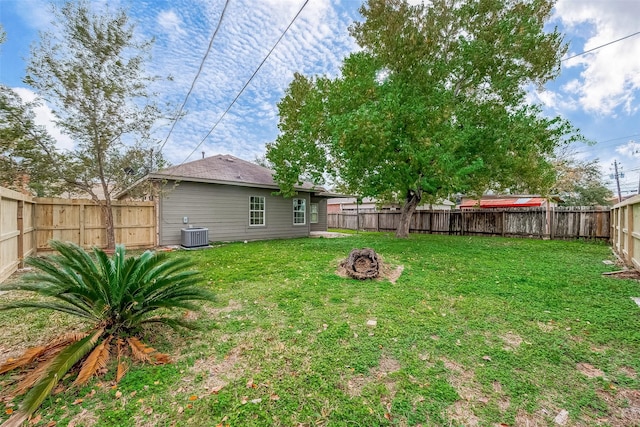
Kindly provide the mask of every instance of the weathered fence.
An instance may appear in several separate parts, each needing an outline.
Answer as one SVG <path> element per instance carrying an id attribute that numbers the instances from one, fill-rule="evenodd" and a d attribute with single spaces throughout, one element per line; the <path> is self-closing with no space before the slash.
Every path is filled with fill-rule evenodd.
<path id="1" fill-rule="evenodd" d="M 610 213 L 608 209 L 566 207 L 556 208 L 487 209 L 416 211 L 411 219 L 410 232 L 420 233 L 460 235 L 490 235 L 531 237 L 561 239 L 586 238 L 591 239 L 610 239 Z M 394 212 L 380 212 L 353 214 L 340 213 L 336 214 L 328 214 L 328 228 L 356 229 L 371 231 L 393 231 L 397 228 L 400 217 L 400 211 Z"/>
<path id="2" fill-rule="evenodd" d="M 106 247 L 106 232 L 101 209 L 93 201 L 86 199 L 63 199 L 33 198 L 15 191 L 0 187 L 0 283 L 21 267 L 25 257 L 50 250 L 48 242 L 53 239 L 73 242 L 86 248 L 95 247 Z M 155 206 L 155 202 L 114 202 L 113 206 L 116 242 L 124 244 L 129 248 L 146 248 L 156 246 L 157 242 Z"/>
<path id="3" fill-rule="evenodd" d="M 636 270 L 640 270 L 640 196 L 635 196 L 614 206 L 611 212 L 611 239 L 613 250 L 628 264 L 633 266 Z"/>
<path id="4" fill-rule="evenodd" d="M 49 250 L 48 242 L 53 239 L 72 242 L 86 248 L 97 247 L 107 247 L 106 232 L 101 208 L 89 199 L 64 199 L 36 198 L 35 210 L 37 242 L 37 251 L 44 251 Z M 122 243 L 128 248 L 144 248 L 156 246 L 156 231 L 155 208 L 154 202 L 130 202 L 113 202 L 112 207 L 114 218 L 115 239 L 117 243 Z"/>
<path id="5" fill-rule="evenodd" d="M 35 253 L 34 203 L 31 197 L 17 192 L 0 187 L 0 283 L 8 277 L 21 266 L 25 257 Z"/>

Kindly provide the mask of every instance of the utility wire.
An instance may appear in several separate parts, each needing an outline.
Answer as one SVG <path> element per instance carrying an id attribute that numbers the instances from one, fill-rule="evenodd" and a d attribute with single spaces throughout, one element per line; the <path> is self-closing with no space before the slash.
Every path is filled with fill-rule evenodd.
<path id="1" fill-rule="evenodd" d="M 159 152 L 161 152 L 167 142 L 180 118 L 188 99 L 194 88 L 195 84 L 201 73 L 203 69 L 206 60 L 210 52 L 215 38 L 220 28 L 228 6 L 231 0 L 226 0 L 225 4 L 216 27 L 211 38 L 207 49 L 203 57 L 198 70 L 195 76 L 180 108 L 174 119 L 171 127 L 166 138 L 160 147 Z"/>
<path id="2" fill-rule="evenodd" d="M 602 141 L 599 141 L 592 145 L 590 145 L 579 150 L 574 152 L 574 154 L 578 154 L 583 153 L 595 151 L 605 146 L 612 145 L 612 141 L 614 143 L 619 140 L 640 136 L 640 134 L 633 134 L 631 135 L 614 138 Z"/>
<path id="3" fill-rule="evenodd" d="M 198 149 L 215 129 L 230 110 L 257 74 L 288 31 L 309 2 L 309 0 L 306 0 L 297 13 L 283 32 L 257 68 L 233 100 L 229 106 L 219 118 L 206 135 L 202 139 L 199 143 L 180 165 L 184 164 Z"/>
<path id="4" fill-rule="evenodd" d="M 618 39 L 612 41 L 577 54 L 569 57 L 567 58 L 561 59 L 561 62 L 563 62 L 583 55 L 599 49 L 621 41 L 626 39 L 637 35 L 640 34 L 640 31 L 634 33 Z"/>

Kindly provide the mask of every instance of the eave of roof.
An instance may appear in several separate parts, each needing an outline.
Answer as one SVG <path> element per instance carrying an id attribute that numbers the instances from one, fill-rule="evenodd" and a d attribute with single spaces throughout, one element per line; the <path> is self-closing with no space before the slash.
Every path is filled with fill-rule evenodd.
<path id="1" fill-rule="evenodd" d="M 503 199 L 473 200 L 468 200 L 461 204 L 460 203 L 460 208 L 487 208 L 510 207 L 540 207 L 546 202 L 546 198 L 532 197 L 526 200 L 518 199 Z"/>
<path id="2" fill-rule="evenodd" d="M 153 173 L 148 175 L 148 179 L 159 181 L 167 180 L 181 182 L 193 182 L 236 186 L 245 187 L 262 188 L 267 189 L 280 190 L 279 186 L 275 184 L 274 185 L 259 183 L 237 181 L 215 180 L 214 179 L 198 178 Z M 319 195 L 325 189 L 321 187 L 302 187 L 298 186 L 293 188 L 299 192 L 308 192 L 313 193 L 318 192 Z"/>

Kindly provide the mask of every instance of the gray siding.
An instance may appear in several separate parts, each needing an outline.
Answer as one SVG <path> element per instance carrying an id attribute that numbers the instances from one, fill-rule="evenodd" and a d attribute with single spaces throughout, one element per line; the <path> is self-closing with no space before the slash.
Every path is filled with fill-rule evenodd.
<path id="1" fill-rule="evenodd" d="M 310 231 L 327 231 L 327 198 L 311 197 L 311 203 L 318 203 L 318 223 L 310 224 Z"/>
<path id="2" fill-rule="evenodd" d="M 160 245 L 180 244 L 181 229 L 190 226 L 208 228 L 209 241 L 234 241 L 305 237 L 310 234 L 309 215 L 310 193 L 301 193 L 295 198 L 304 198 L 306 202 L 306 225 L 293 225 L 293 200 L 271 195 L 274 190 L 227 185 L 186 182 L 180 182 L 176 187 L 171 181 L 165 186 L 166 192 L 161 199 L 160 208 Z M 249 201 L 251 196 L 265 196 L 265 226 L 249 226 Z M 188 217 L 188 224 L 183 223 L 184 216 Z"/>

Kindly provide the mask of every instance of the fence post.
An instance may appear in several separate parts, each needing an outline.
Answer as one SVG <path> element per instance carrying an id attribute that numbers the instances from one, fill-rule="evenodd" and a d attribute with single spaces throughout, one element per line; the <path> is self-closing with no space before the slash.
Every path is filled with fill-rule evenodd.
<path id="1" fill-rule="evenodd" d="M 556 218 L 555 211 L 555 207 L 551 207 L 550 210 L 549 224 L 550 234 L 550 239 L 553 240 L 555 236 L 555 226 Z"/>
<path id="2" fill-rule="evenodd" d="M 24 268 L 24 211 L 24 201 L 19 199 L 17 209 L 17 227 L 19 232 L 17 246 L 17 253 L 19 264 L 19 268 Z"/>

